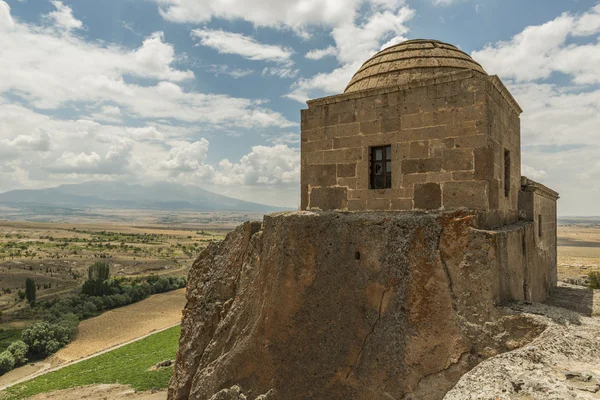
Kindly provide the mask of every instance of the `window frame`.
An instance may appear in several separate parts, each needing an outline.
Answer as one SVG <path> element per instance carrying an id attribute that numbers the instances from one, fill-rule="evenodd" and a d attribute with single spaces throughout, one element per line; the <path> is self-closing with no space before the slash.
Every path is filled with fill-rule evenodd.
<path id="1" fill-rule="evenodd" d="M 392 189 L 392 169 L 391 165 L 392 161 L 392 156 L 391 145 L 383 145 L 379 146 L 373 146 L 369 148 L 369 189 L 378 190 Z M 377 175 L 375 173 L 375 165 L 380 162 L 382 165 L 382 171 L 383 183 L 382 187 L 376 187 L 375 184 Z M 376 150 L 382 150 L 382 160 L 376 160 Z M 390 165 L 389 172 L 387 167 L 389 162 Z M 389 159 L 388 156 L 388 147 L 389 149 Z"/>

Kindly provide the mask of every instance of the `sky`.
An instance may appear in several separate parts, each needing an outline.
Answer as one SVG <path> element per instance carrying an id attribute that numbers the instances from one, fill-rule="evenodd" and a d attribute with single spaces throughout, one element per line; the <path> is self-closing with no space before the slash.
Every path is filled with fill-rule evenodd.
<path id="1" fill-rule="evenodd" d="M 559 215 L 600 215 L 600 2 L 596 0 L 148 0 L 0 0 L 0 192 L 16 189 L 39 188 L 96 180 L 111 180 L 143 184 L 166 181 L 197 185 L 228 196 L 278 206 L 297 207 L 299 203 L 300 141 L 300 109 L 306 108 L 305 100 L 341 93 L 358 67 L 379 50 L 403 40 L 421 38 L 437 39 L 456 45 L 479 61 L 489 74 L 498 74 L 522 107 L 522 173 L 560 192 Z"/>

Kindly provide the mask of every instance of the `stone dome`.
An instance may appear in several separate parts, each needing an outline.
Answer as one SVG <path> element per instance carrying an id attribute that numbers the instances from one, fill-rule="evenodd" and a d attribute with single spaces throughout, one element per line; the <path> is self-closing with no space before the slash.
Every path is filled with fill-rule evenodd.
<path id="1" fill-rule="evenodd" d="M 345 93 L 402 84 L 414 80 L 431 78 L 438 74 L 461 70 L 470 70 L 487 75 L 484 69 L 471 57 L 454 46 L 440 41 L 419 39 L 406 41 L 387 48 L 376 54 L 363 64 L 353 77 L 346 88 Z"/>

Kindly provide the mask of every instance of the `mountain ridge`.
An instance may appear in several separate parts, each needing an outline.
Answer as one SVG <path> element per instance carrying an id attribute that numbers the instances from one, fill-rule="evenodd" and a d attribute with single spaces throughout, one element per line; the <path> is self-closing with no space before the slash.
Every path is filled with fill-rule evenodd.
<path id="1" fill-rule="evenodd" d="M 187 186 L 171 183 L 158 183 L 147 186 L 117 182 L 97 181 L 89 181 L 77 184 L 66 184 L 51 188 L 39 189 L 23 189 L 8 191 L 0 194 L 0 204 L 16 206 L 21 207 L 35 205 L 88 208 L 139 209 L 174 210 L 209 211 L 238 211 L 271 212 L 289 210 L 289 208 L 271 206 L 237 199 L 225 196 L 194 186 Z"/>

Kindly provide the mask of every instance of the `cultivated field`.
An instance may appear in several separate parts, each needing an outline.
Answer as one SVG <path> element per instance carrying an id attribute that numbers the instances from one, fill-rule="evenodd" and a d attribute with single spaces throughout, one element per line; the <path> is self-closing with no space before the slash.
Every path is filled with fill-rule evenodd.
<path id="1" fill-rule="evenodd" d="M 55 354 L 48 360 L 52 365 L 56 365 L 81 359 L 121 344 L 149 334 L 155 331 L 170 327 L 181 322 L 182 312 L 186 302 L 185 289 L 181 289 L 170 292 L 154 295 L 140 302 L 108 311 L 96 317 L 81 322 L 78 327 L 77 333 L 73 341 Z"/>
<path id="2" fill-rule="evenodd" d="M 53 372 L 41 376 L 10 388 L 0 394 L 1 400 L 30 398 L 38 394 L 64 389 L 97 384 L 115 384 L 128 385 L 132 388 L 139 391 L 147 391 L 157 388 L 166 388 L 172 372 L 172 367 L 157 369 L 153 368 L 157 363 L 167 360 L 173 360 L 177 350 L 180 327 L 177 326 L 114 350 Z M 55 399 L 79 399 L 83 396 L 76 397 L 77 391 L 72 390 L 67 393 L 53 394 L 49 397 L 41 396 L 36 399 L 50 398 Z M 133 397 L 145 399 L 166 397 L 164 393 L 160 396 L 151 396 Z M 105 395 L 100 397 L 90 396 L 86 398 L 105 399 L 112 398 Z"/>
<path id="3" fill-rule="evenodd" d="M 600 271 L 600 219 L 596 218 L 571 218 L 559 220 L 558 235 L 558 266 L 559 280 L 570 279 L 583 279 L 592 271 Z"/>
<path id="4" fill-rule="evenodd" d="M 112 276 L 168 275 L 173 276 L 185 276 L 194 259 L 210 242 L 222 240 L 225 234 L 240 223 L 249 219 L 261 219 L 262 215 L 254 214 L 228 213 L 154 212 L 130 210 L 123 211 L 111 210 L 111 214 L 91 213 L 74 217 L 67 215 L 54 216 L 60 222 L 0 221 L 0 310 L 3 322 L 26 318 L 26 305 L 22 298 L 26 278 L 33 278 L 36 284 L 38 300 L 45 300 L 71 291 L 79 287 L 87 277 L 87 266 L 97 261 L 110 261 Z M 4 208 L 0 213 L 0 219 L 15 217 Z M 29 219 L 47 219 L 51 217 L 37 214 Z M 0 331 L 0 348 L 4 338 Z"/>

